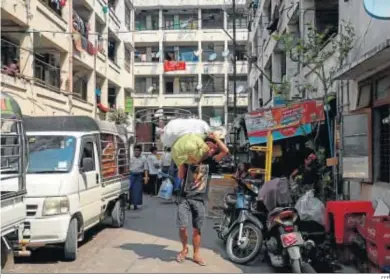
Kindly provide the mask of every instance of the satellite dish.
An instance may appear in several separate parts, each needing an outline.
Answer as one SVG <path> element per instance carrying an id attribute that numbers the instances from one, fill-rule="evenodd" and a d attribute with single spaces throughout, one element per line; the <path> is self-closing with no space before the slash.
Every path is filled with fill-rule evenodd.
<path id="1" fill-rule="evenodd" d="M 200 91 L 201 89 L 202 91 L 202 84 L 198 84 L 196 87 L 196 90 Z"/>
<path id="2" fill-rule="evenodd" d="M 363 4 L 367 14 L 374 18 L 384 20 L 390 20 L 390 1 L 388 0 L 364 0 Z"/>
<path id="3" fill-rule="evenodd" d="M 160 58 L 161 56 L 161 51 L 158 51 L 156 54 L 156 58 Z"/>
<path id="4" fill-rule="evenodd" d="M 202 53 L 202 49 L 201 49 L 194 51 L 194 55 L 199 57 Z"/>
<path id="5" fill-rule="evenodd" d="M 229 50 L 226 50 L 222 52 L 222 56 L 226 58 L 226 56 L 227 58 L 229 54 Z"/>
<path id="6" fill-rule="evenodd" d="M 208 58 L 209 61 L 213 61 L 216 60 L 217 56 L 217 54 L 213 52 L 213 53 L 210 54 Z"/>
<path id="7" fill-rule="evenodd" d="M 181 29 L 182 27 L 183 29 L 188 27 L 189 23 L 188 21 L 184 21 L 186 22 L 182 22 L 180 25 Z"/>
<path id="8" fill-rule="evenodd" d="M 152 86 L 150 86 L 147 90 L 148 93 L 152 93 L 153 92 L 155 88 Z"/>
<path id="9" fill-rule="evenodd" d="M 241 85 L 237 88 L 237 93 L 241 93 L 245 91 L 245 87 Z"/>

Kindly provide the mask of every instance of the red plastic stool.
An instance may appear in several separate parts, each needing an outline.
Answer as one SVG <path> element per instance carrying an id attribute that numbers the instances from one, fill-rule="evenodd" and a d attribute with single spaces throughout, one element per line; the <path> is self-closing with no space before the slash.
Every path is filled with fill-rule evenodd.
<path id="1" fill-rule="evenodd" d="M 326 231 L 330 232 L 331 225 L 329 221 L 329 216 L 333 214 L 334 228 L 334 232 L 337 244 L 342 244 L 344 239 L 344 235 L 345 227 L 344 229 L 345 220 L 345 216 L 351 214 L 366 214 L 366 216 L 372 216 L 374 212 L 371 201 L 330 201 L 326 203 L 325 222 Z"/>

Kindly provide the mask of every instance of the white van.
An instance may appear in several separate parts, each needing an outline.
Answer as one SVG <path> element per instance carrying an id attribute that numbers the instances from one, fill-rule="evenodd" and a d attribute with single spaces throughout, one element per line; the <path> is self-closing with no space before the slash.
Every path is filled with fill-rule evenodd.
<path id="1" fill-rule="evenodd" d="M 26 201 L 27 219 L 31 225 L 31 235 L 29 247 L 33 248 L 48 245 L 55 245 L 59 244 L 63 246 L 65 260 L 71 261 L 76 259 L 78 241 L 83 240 L 84 232 L 109 217 L 114 227 L 122 227 L 125 219 L 125 207 L 129 184 L 129 155 L 127 129 L 105 121 L 98 121 L 86 116 L 59 116 L 57 117 L 32 117 L 26 119 L 25 124 L 29 145 L 29 164 L 27 172 L 27 197 Z"/>

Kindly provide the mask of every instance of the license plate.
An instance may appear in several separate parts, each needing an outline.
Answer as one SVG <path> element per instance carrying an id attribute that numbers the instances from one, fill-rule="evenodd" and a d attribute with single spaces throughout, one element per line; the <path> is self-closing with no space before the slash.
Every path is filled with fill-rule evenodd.
<path id="1" fill-rule="evenodd" d="M 281 235 L 281 241 L 284 248 L 288 247 L 293 246 L 303 245 L 303 239 L 301 233 L 297 232 L 294 232 L 290 233 Z"/>

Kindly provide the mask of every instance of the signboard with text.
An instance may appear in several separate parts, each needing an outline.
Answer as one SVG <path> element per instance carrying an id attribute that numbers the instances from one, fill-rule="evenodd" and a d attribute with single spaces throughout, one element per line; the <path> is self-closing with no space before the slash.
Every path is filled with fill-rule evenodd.
<path id="1" fill-rule="evenodd" d="M 186 69 L 186 63 L 183 61 L 164 61 L 164 72 L 179 71 L 185 71 Z"/>
<path id="2" fill-rule="evenodd" d="M 323 104 L 315 101 L 307 101 L 298 103 L 283 107 L 265 109 L 248 113 L 245 117 L 245 123 L 247 130 L 250 145 L 266 143 L 267 139 L 267 135 L 269 131 L 273 132 L 274 141 L 292 137 L 305 135 L 312 133 L 311 123 L 324 120 L 325 119 L 324 115 Z"/>
<path id="3" fill-rule="evenodd" d="M 133 99 L 130 97 L 126 97 L 125 102 L 125 112 L 128 113 L 132 113 L 133 111 Z"/>

